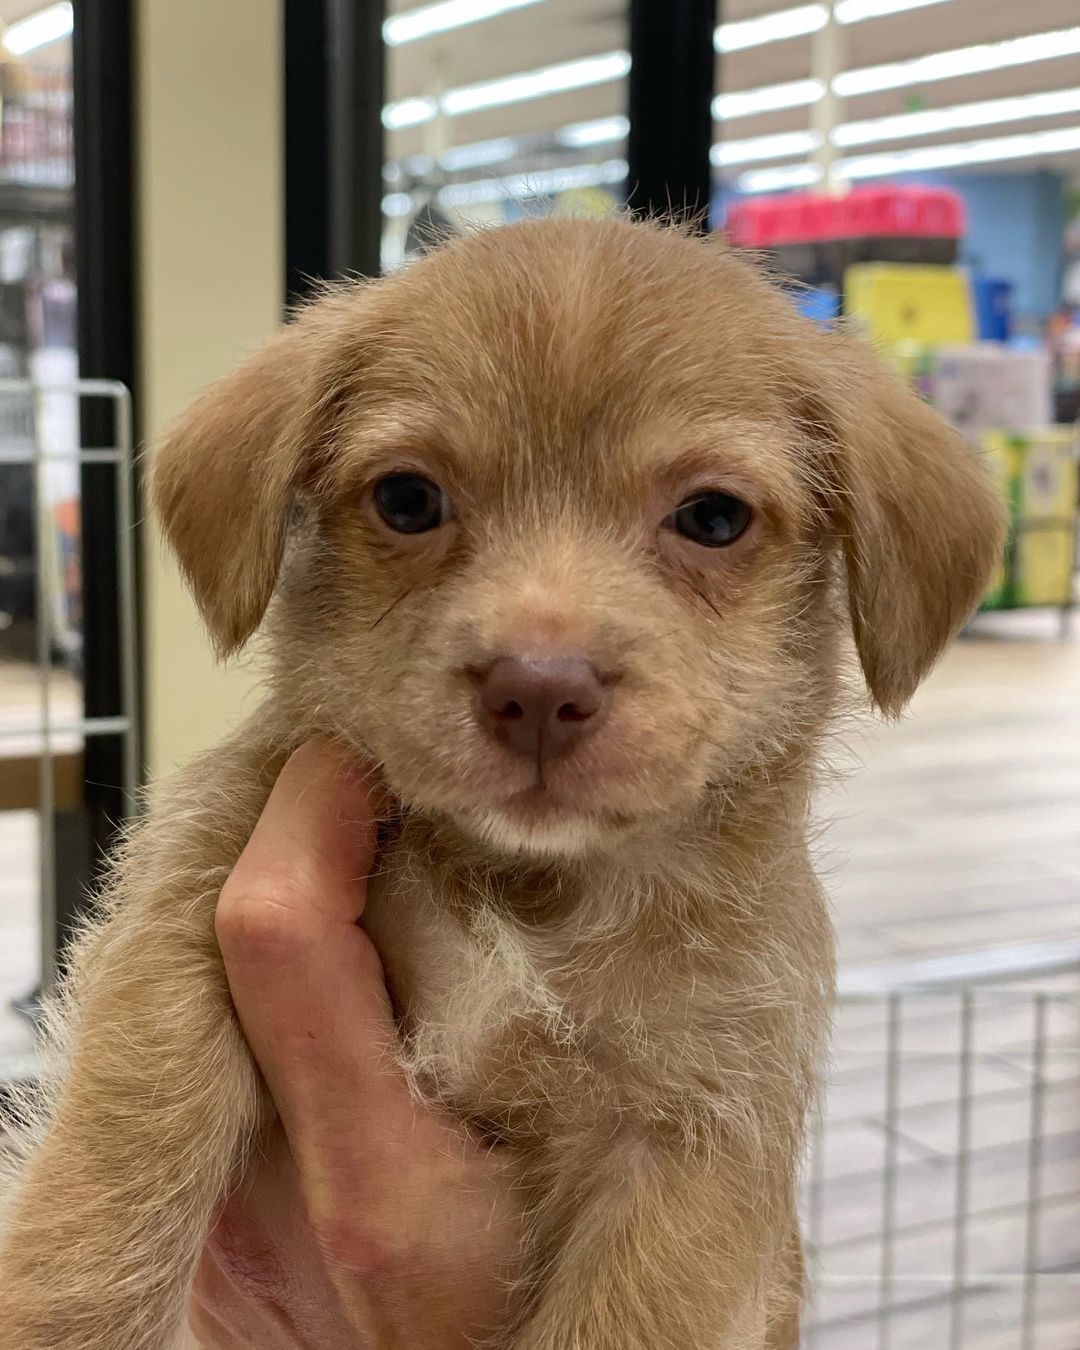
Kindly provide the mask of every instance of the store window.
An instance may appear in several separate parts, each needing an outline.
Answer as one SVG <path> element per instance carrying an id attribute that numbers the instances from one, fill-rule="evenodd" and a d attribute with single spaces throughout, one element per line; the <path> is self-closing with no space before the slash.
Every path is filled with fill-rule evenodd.
<path id="1" fill-rule="evenodd" d="M 60 13 L 56 37 L 48 24 L 21 21 L 19 4 L 4 4 L 5 31 L 0 39 L 0 674 L 0 945 L 0 1068 L 31 1045 L 29 1027 L 21 1014 L 31 1009 L 42 971 L 41 862 L 49 842 L 41 794 L 44 719 L 70 727 L 82 719 L 83 640 L 80 529 L 79 406 L 73 386 L 78 374 L 73 185 L 71 48 Z M 81 775 L 81 745 L 70 732 L 55 747 L 55 771 L 50 785 L 60 814 L 75 804 Z M 27 393 L 27 381 L 40 387 L 41 393 Z"/>
<path id="2" fill-rule="evenodd" d="M 129 388 L 116 379 L 80 379 L 80 374 L 118 375 L 117 365 L 84 339 L 91 331 L 117 352 L 125 346 L 127 297 L 104 262 L 86 267 L 87 245 L 105 238 L 126 276 L 132 264 L 125 228 L 127 155 L 86 151 L 107 124 L 128 129 L 96 93 L 94 72 L 76 88 L 73 34 L 85 11 L 65 2 L 40 6 L 24 0 L 0 0 L 0 1082 L 31 1070 L 41 995 L 52 985 L 115 830 L 133 809 L 139 779 L 133 503 L 131 487 L 132 418 Z M 126 34 L 126 11 L 119 5 L 107 8 L 114 34 Z M 77 123 L 74 98 L 92 99 L 95 117 Z M 76 131 L 90 172 L 76 182 Z M 96 47 L 125 62 L 126 50 L 115 40 Z M 109 80 L 114 99 L 127 83 Z M 80 290 L 79 271 L 93 283 Z"/>
<path id="3" fill-rule="evenodd" d="M 489 224 L 549 213 L 604 215 L 625 202 L 629 54 L 626 6 L 581 4 L 576 0 L 457 0 L 418 7 L 406 0 L 392 0 L 383 30 L 387 49 L 382 263 L 391 269 L 424 249 L 433 238 L 471 222 Z"/>

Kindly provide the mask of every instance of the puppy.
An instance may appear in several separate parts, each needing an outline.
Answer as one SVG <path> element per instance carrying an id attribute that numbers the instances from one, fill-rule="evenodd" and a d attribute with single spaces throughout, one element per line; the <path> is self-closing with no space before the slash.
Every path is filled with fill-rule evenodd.
<path id="1" fill-rule="evenodd" d="M 719 244 L 648 224 L 536 221 L 465 237 L 384 282 L 333 288 L 237 371 L 210 389 L 164 440 L 154 469 L 154 499 L 219 652 L 235 653 L 266 619 L 273 665 L 268 700 L 240 733 L 179 775 L 131 837 L 94 926 L 83 937 L 66 994 L 63 1047 L 70 1058 L 13 1207 L 0 1260 L 0 1327 L 10 1350 L 161 1350 L 177 1334 L 194 1266 L 213 1213 L 269 1122 L 270 1107 L 233 1016 L 214 933 L 215 900 L 289 751 L 318 734 L 376 760 L 401 812 L 365 914 L 401 1011 L 402 1059 L 418 1091 L 508 1144 L 529 1202 L 524 1274 L 501 1344 L 528 1350 L 778 1350 L 796 1345 L 801 1283 L 795 1185 L 832 998 L 833 935 L 807 850 L 808 805 L 819 748 L 838 706 L 848 632 L 876 707 L 895 715 L 982 593 L 1002 544 L 1002 511 L 966 443 L 844 333 L 816 331 L 752 267 Z"/>

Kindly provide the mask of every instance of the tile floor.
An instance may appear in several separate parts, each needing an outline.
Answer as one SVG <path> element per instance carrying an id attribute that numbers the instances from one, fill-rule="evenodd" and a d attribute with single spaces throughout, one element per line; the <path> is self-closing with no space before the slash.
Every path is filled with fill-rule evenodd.
<path id="1" fill-rule="evenodd" d="M 1033 615 L 982 617 L 924 685 L 908 718 L 896 726 L 862 725 L 846 738 L 845 775 L 822 794 L 820 814 L 830 822 L 820 850 L 834 904 L 845 985 L 880 989 L 933 970 L 975 980 L 967 1103 L 962 1088 L 961 996 L 950 990 L 904 997 L 889 1107 L 887 1000 L 870 996 L 844 1005 L 838 1015 L 826 1125 L 808 1181 L 806 1228 L 813 1243 L 817 1290 L 806 1347 L 828 1350 L 1080 1350 L 1080 643 L 1059 641 L 1054 619 Z M 1041 1063 L 1034 1061 L 1038 993 L 1046 998 Z M 962 1253 L 964 1295 L 957 1298 L 956 1267 Z M 969 1215 L 958 1247 L 958 1206 Z"/>
<path id="2" fill-rule="evenodd" d="M 975 1000 L 967 1120 L 963 1122 L 960 995 L 944 991 L 907 997 L 900 1012 L 901 1041 L 888 1088 L 886 1000 L 872 995 L 844 1005 L 838 1019 L 825 1139 L 810 1172 L 807 1222 L 817 1253 L 816 1327 L 806 1342 L 818 1350 L 1080 1350 L 1080 639 L 1060 641 L 1056 615 L 985 616 L 952 649 L 920 691 L 910 715 L 895 726 L 864 722 L 850 728 L 835 759 L 841 775 L 822 792 L 819 815 L 827 825 L 818 851 L 833 899 L 844 977 L 855 988 L 881 989 L 937 963 L 969 980 L 1002 969 L 1010 978 L 981 985 Z M 0 815 L 0 1072 L 33 1048 L 28 1032 L 6 1005 L 33 982 L 37 956 L 34 816 Z M 967 1295 L 953 1297 L 959 1194 L 971 1215 L 966 1231 Z M 1035 990 L 1047 993 L 1042 1064 L 1037 1075 L 1034 1053 Z M 1038 1335 L 1025 1343 L 1019 1326 L 1033 1307 Z M 1037 1204 L 1030 1199 L 1033 1158 L 1036 1162 Z M 1033 1253 L 1037 1276 L 1024 1274 Z M 957 1149 L 965 1127 L 969 1148 Z"/>

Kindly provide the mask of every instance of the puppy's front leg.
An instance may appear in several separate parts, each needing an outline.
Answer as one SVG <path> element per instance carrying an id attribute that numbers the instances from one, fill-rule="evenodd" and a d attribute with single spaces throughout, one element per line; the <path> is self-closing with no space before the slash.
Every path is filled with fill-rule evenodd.
<path id="1" fill-rule="evenodd" d="M 0 1343 L 8 1350 L 159 1350 L 174 1345 L 193 1269 L 212 1216 L 266 1110 L 264 1093 L 233 1015 L 213 928 L 217 895 L 250 832 L 269 788 L 265 754 L 254 763 L 226 751 L 191 770 L 161 814 L 137 831 L 108 901 L 111 916 L 84 940 L 75 956 L 68 1000 L 72 1056 L 41 1140 L 24 1171 L 0 1241 Z"/>
<path id="2" fill-rule="evenodd" d="M 528 1323 L 514 1343 L 515 1350 L 794 1350 L 797 1340 L 798 1273 L 791 1266 L 792 1199 L 783 1185 L 775 1186 L 762 1171 L 746 1168 L 747 1158 L 701 1159 L 639 1143 L 597 1160 L 590 1180 L 566 1178 L 565 1208 L 577 1207 L 569 1222 L 558 1214 L 560 1199 L 541 1221 L 553 1220 L 554 1231 L 563 1233 L 553 1260 L 538 1249 L 537 1272 L 543 1291 Z"/>

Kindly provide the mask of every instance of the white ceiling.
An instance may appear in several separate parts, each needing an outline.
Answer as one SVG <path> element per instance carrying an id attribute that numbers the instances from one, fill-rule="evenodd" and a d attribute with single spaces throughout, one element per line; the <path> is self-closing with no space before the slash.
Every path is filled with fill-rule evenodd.
<path id="1" fill-rule="evenodd" d="M 437 95 L 440 90 L 627 47 L 626 5 L 620 0 L 541 0 L 500 16 L 389 50 L 388 99 Z M 922 9 L 842 26 L 839 31 L 846 48 L 839 68 L 857 68 L 1080 26 L 1080 0 L 945 0 Z M 501 137 L 549 133 L 569 124 L 625 112 L 626 88 L 623 80 L 439 120 L 437 124 L 388 132 L 388 156 L 393 159 Z M 837 120 L 847 122 L 906 112 L 917 95 L 921 106 L 934 109 L 1010 96 L 1080 88 L 1080 56 L 1074 54 L 857 97 L 842 103 Z M 800 36 L 732 53 L 717 60 L 716 89 L 725 93 L 809 77 L 812 39 Z M 846 152 L 859 154 L 943 145 L 1066 128 L 1080 130 L 1080 111 L 927 135 L 911 136 Z M 726 120 L 715 137 L 726 141 L 808 129 L 811 113 L 807 106 Z M 1008 160 L 1009 169 L 1052 168 L 1080 175 L 1080 148 L 1065 153 L 1028 155 Z M 727 22 L 787 9 L 802 0 L 725 0 L 722 17 Z M 799 163 L 804 154 L 762 161 L 753 168 Z M 581 152 L 577 157 L 608 158 L 618 147 Z M 416 0 L 390 0 L 391 13 L 413 8 Z M 485 167 L 484 174 L 499 174 L 498 165 Z M 745 166 L 725 172 L 736 178 Z"/>
<path id="2" fill-rule="evenodd" d="M 537 0 L 500 16 L 388 50 L 387 99 L 435 95 L 445 89 L 627 48 L 626 0 Z M 839 31 L 846 48 L 840 67 L 862 67 L 1080 26 L 1080 0 L 944 0 L 921 9 L 843 26 Z M 386 135 L 390 159 L 503 137 L 530 137 L 524 157 L 560 127 L 626 112 L 626 81 L 620 80 L 455 117 Z M 852 98 L 839 109 L 840 122 L 877 118 L 907 111 L 914 95 L 928 110 L 1025 94 L 1080 88 L 1080 56 L 1074 54 Z M 811 37 L 799 37 L 765 44 L 717 58 L 716 90 L 726 93 L 805 78 L 811 74 Z M 1080 110 L 869 144 L 844 153 L 863 154 L 983 141 L 1065 128 L 1080 131 Z M 729 119 L 716 126 L 716 139 L 727 142 L 808 129 L 812 111 L 806 106 Z M 1080 148 L 1061 153 L 1026 154 L 1002 165 L 1016 171 L 1046 166 L 1080 178 Z M 805 0 L 721 0 L 722 18 L 727 23 L 789 8 Z M 43 0 L 0 0 L 0 26 L 41 8 Z M 745 170 L 799 164 L 805 154 L 788 154 L 724 170 L 732 180 Z M 70 43 L 56 42 L 34 54 L 34 63 L 69 64 Z M 561 156 L 573 160 L 603 160 L 621 152 L 616 144 Z M 521 157 L 501 170 L 497 163 L 456 177 L 490 176 L 521 167 Z M 416 0 L 388 0 L 390 14 L 416 8 Z"/>

